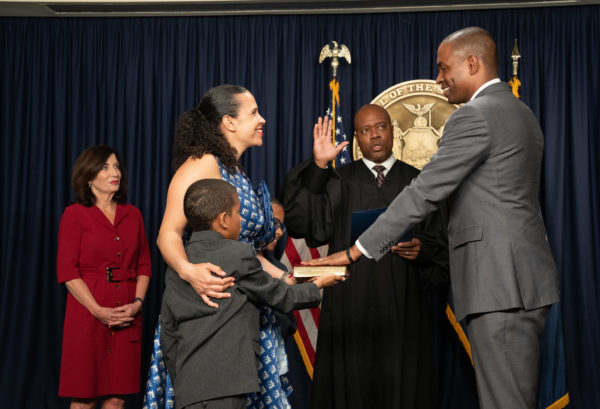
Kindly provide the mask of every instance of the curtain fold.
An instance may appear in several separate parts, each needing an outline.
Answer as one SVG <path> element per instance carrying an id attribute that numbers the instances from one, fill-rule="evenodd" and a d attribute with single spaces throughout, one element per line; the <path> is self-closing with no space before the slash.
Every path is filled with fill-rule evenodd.
<path id="1" fill-rule="evenodd" d="M 519 38 L 521 96 L 539 118 L 546 138 L 541 200 L 550 243 L 561 274 L 563 331 L 571 407 L 581 409 L 600 407 L 600 392 L 595 384 L 600 375 L 600 352 L 595 344 L 600 337 L 599 303 L 600 241 L 599 90 L 600 6 L 565 7 L 414 13 L 328 15 L 147 18 L 0 18 L 0 169 L 1 191 L 0 350 L 3 354 L 0 389 L 5 407 L 57 408 L 66 405 L 57 395 L 65 289 L 56 283 L 56 240 L 59 218 L 71 199 L 70 173 L 77 155 L 90 144 L 107 143 L 122 153 L 129 176 L 129 201 L 141 209 L 151 245 L 154 272 L 145 307 L 143 360 L 147 362 L 164 282 L 164 266 L 155 244 L 171 172 L 170 158 L 173 133 L 179 113 L 194 106 L 209 87 L 222 83 L 238 83 L 251 90 L 266 121 L 263 147 L 250 149 L 241 160 L 254 183 L 264 179 L 276 195 L 287 169 L 312 155 L 312 125 L 328 104 L 330 67 L 317 61 L 321 47 L 333 39 L 350 47 L 353 62 L 339 67 L 341 114 L 350 135 L 353 129 L 352 113 L 394 83 L 421 78 L 436 78 L 436 46 L 447 34 L 465 26 L 478 25 L 488 29 L 498 42 L 501 78 L 509 80 L 514 39 Z"/>

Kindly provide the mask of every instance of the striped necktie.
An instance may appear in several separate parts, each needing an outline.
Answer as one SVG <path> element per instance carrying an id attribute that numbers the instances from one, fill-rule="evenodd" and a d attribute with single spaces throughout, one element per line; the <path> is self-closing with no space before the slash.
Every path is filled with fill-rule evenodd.
<path id="1" fill-rule="evenodd" d="M 384 176 L 385 166 L 379 165 L 375 165 L 372 169 L 377 173 L 376 178 L 377 186 L 380 187 L 381 187 L 384 181 Z"/>

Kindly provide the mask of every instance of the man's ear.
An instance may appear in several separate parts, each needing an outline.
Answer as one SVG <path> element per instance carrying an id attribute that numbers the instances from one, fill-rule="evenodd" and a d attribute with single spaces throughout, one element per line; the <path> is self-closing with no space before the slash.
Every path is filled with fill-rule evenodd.
<path id="1" fill-rule="evenodd" d="M 470 75 L 473 75 L 477 73 L 480 69 L 480 63 L 481 65 L 479 58 L 473 55 L 469 55 L 466 60 Z"/>
<path id="2" fill-rule="evenodd" d="M 235 124 L 232 117 L 228 115 L 224 115 L 222 118 L 221 123 L 222 126 L 230 132 L 235 132 L 236 129 Z"/>

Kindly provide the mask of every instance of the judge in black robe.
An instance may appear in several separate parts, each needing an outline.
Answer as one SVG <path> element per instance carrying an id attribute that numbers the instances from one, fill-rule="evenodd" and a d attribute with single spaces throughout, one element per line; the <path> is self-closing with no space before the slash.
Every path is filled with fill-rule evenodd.
<path id="1" fill-rule="evenodd" d="M 386 408 L 417 409 L 435 408 L 437 404 L 436 378 L 431 299 L 428 289 L 435 288 L 436 283 L 447 281 L 447 247 L 444 223 L 440 214 L 435 214 L 412 229 L 413 240 L 402 248 L 397 247 L 377 262 L 364 258 L 350 266 L 350 277 L 344 284 L 324 291 L 321 310 L 311 400 L 311 408 L 344 409 Z M 292 237 L 304 237 L 311 248 L 329 243 L 331 254 L 351 246 L 351 212 L 386 207 L 417 174 L 418 170 L 392 157 L 393 134 L 389 114 L 380 106 L 368 105 L 360 109 L 355 118 L 355 128 L 360 148 L 367 161 L 359 160 L 337 169 L 326 167 L 344 145 L 327 147 L 323 139 L 329 139 L 327 121 L 315 127 L 315 158 L 298 165 L 288 173 L 283 195 L 288 231 Z M 380 188 L 373 172 L 365 164 L 388 164 L 392 163 Z"/>

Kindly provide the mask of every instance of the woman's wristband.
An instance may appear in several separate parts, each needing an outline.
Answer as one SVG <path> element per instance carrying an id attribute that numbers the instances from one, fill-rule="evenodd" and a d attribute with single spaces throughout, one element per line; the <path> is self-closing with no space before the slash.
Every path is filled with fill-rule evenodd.
<path id="1" fill-rule="evenodd" d="M 133 301 L 133 302 L 138 301 L 143 305 L 144 301 L 143 299 L 139 297 L 135 297 Z"/>

